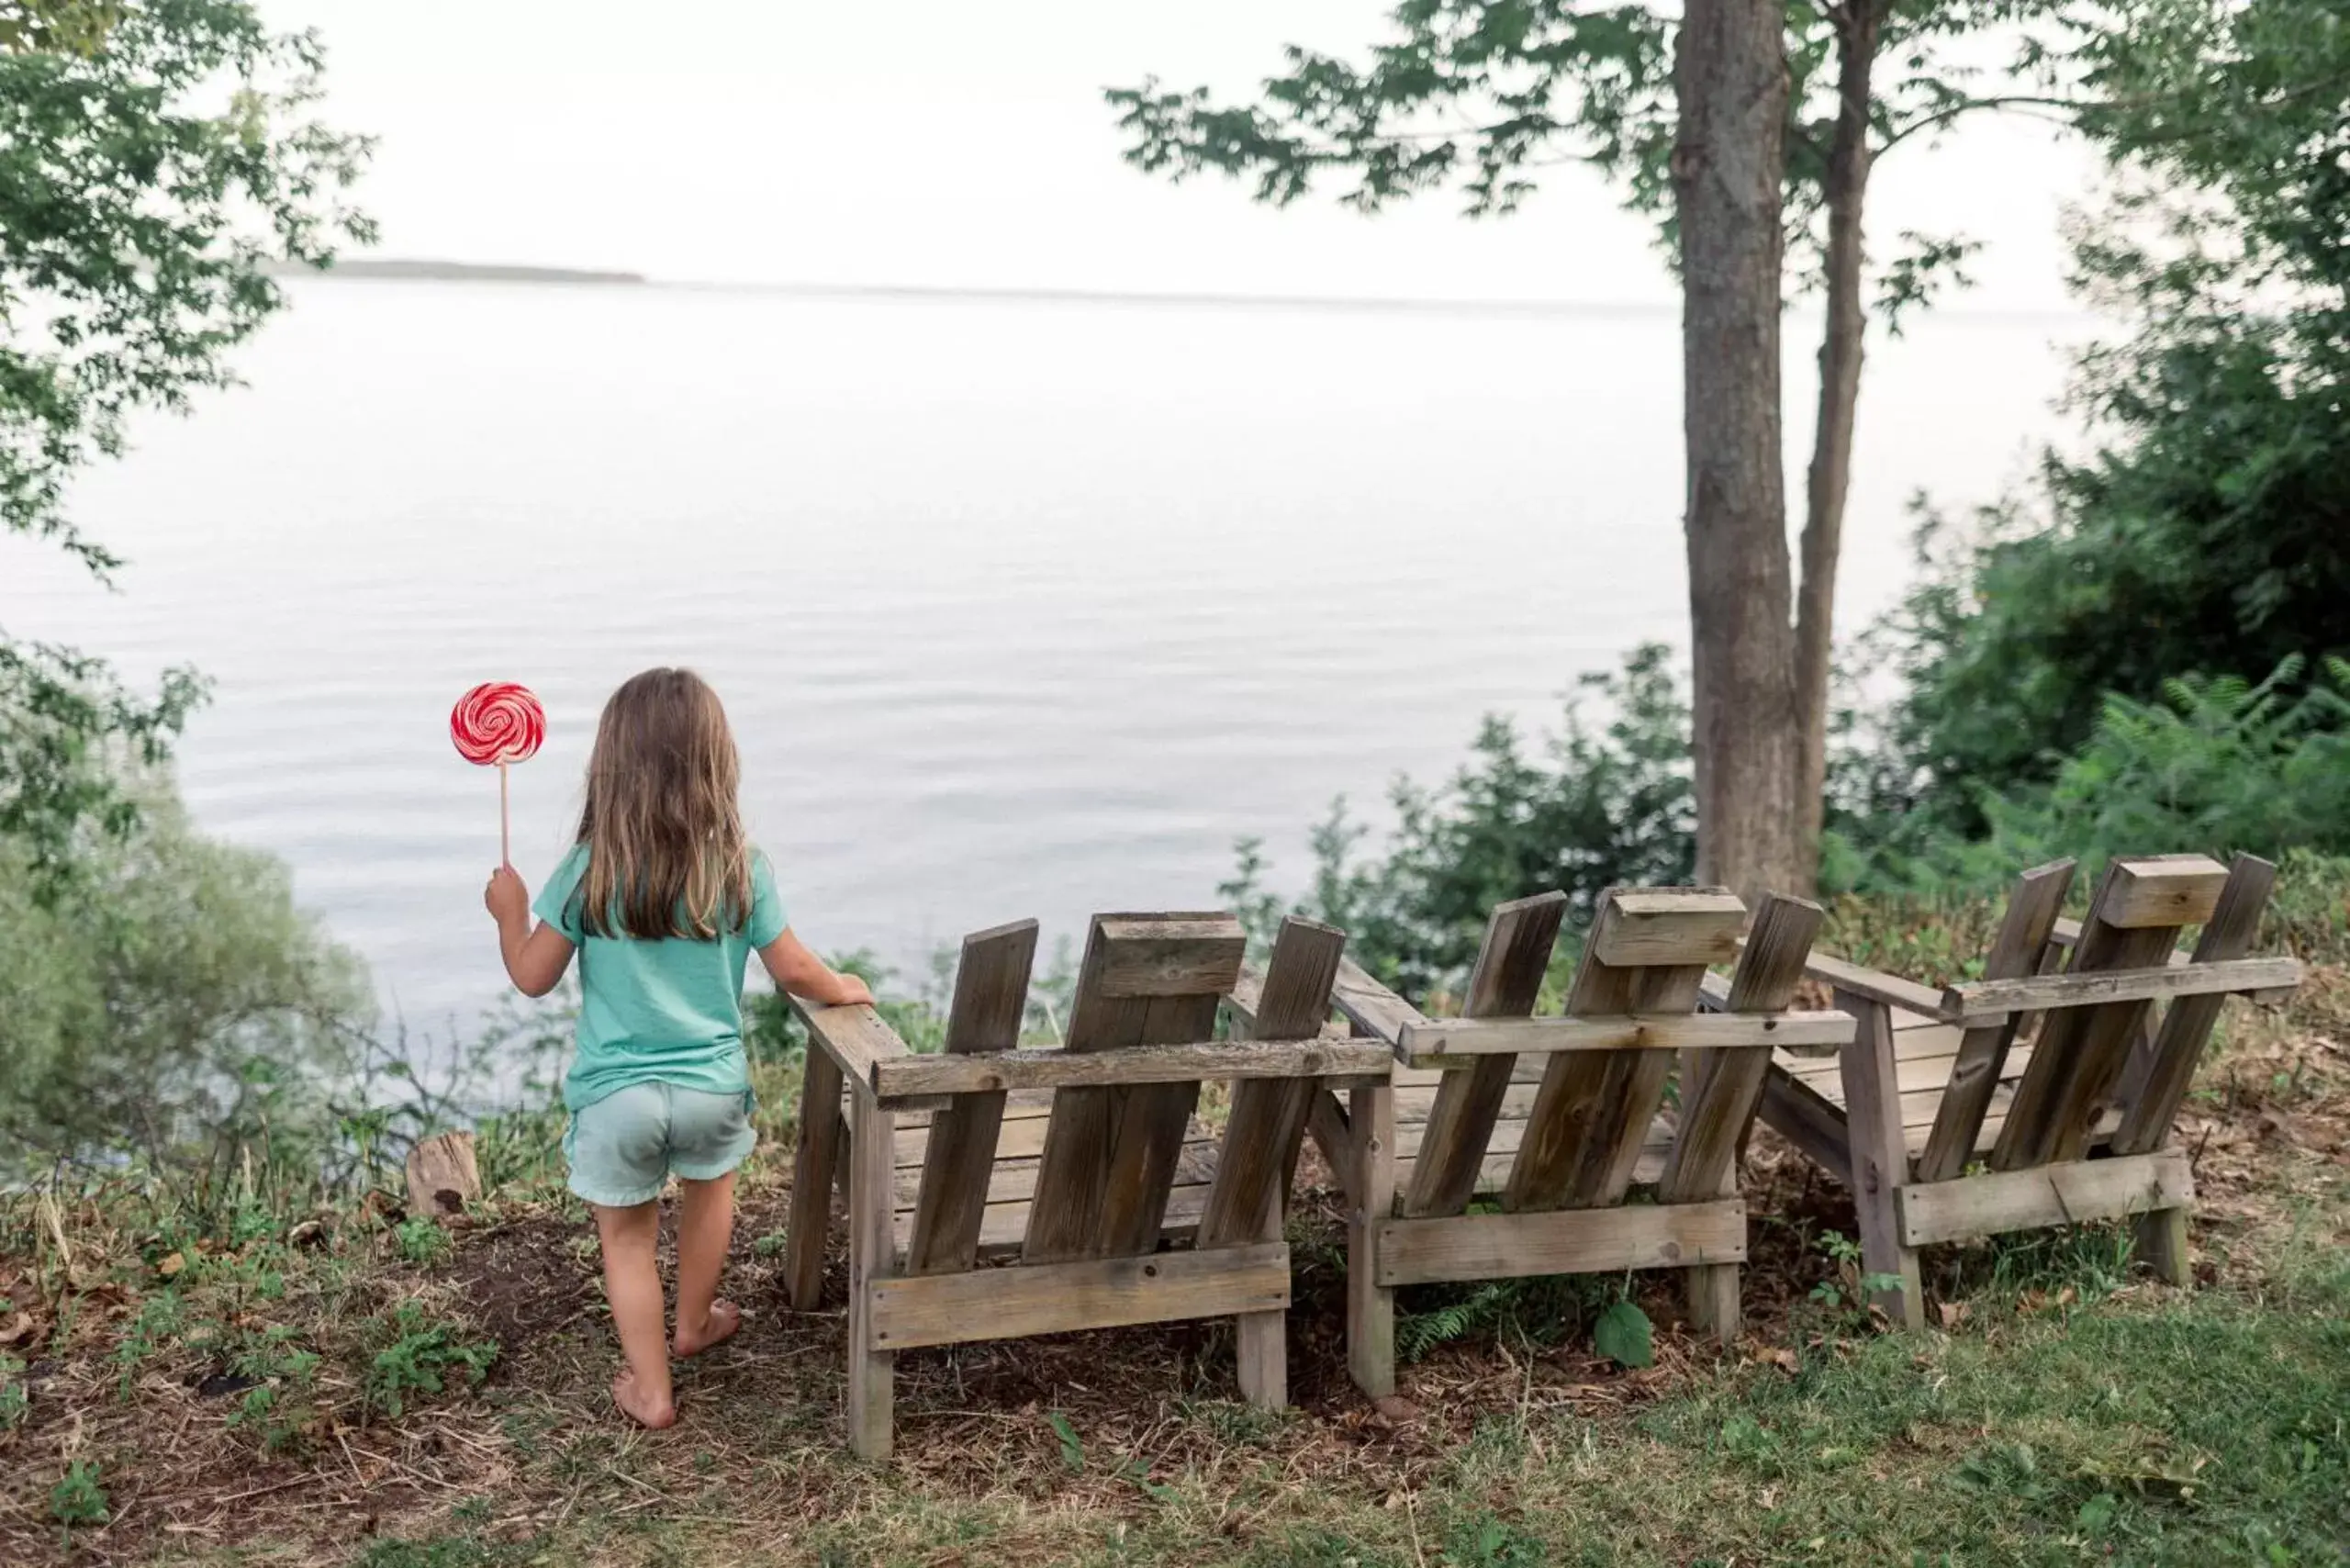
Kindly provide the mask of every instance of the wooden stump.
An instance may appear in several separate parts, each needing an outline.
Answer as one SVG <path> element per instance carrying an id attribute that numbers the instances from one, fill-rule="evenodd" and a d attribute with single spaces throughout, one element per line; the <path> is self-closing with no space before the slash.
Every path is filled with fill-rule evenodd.
<path id="1" fill-rule="evenodd" d="M 473 1134 L 455 1131 L 422 1140 L 412 1148 L 406 1161 L 405 1171 L 410 1215 L 444 1218 L 463 1212 L 466 1204 L 482 1197 L 482 1186 L 477 1166 Z"/>

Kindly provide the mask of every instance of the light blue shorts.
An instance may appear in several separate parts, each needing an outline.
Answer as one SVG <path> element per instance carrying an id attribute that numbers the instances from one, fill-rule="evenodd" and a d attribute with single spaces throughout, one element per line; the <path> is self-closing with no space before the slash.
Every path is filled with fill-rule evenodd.
<path id="1" fill-rule="evenodd" d="M 571 1191 L 590 1204 L 613 1207 L 631 1207 L 657 1199 L 669 1174 L 688 1180 L 713 1180 L 732 1172 L 755 1147 L 755 1134 L 749 1120 L 753 1098 L 748 1092 L 720 1094 L 650 1081 L 623 1088 L 574 1113 L 564 1141 Z"/>

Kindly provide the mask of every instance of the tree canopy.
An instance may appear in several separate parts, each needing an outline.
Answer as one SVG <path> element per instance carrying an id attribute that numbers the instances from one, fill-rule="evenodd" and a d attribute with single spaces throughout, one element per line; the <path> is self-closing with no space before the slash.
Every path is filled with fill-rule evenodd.
<path id="1" fill-rule="evenodd" d="M 2326 0 L 2259 0 L 2222 8 L 2197 0 L 2132 0 L 2088 52 L 2102 108 L 2087 122 L 2115 160 L 2109 196 L 2076 222 L 2075 251 L 2082 290 L 2122 329 L 2080 356 L 2070 398 L 2093 437 L 2081 455 L 2050 454 L 2034 492 L 1929 534 L 1924 581 L 1874 642 L 1906 691 L 1888 715 L 1879 772 L 1847 801 L 1853 811 L 1924 813 L 1915 826 L 1970 835 L 1985 827 L 1982 794 L 2048 780 L 2098 724 L 2110 693 L 2148 703 L 2187 674 L 2260 682 L 2289 659 L 2302 680 L 2350 649 L 2350 17 Z"/>
<path id="2" fill-rule="evenodd" d="M 1258 200 L 1288 206 L 1330 180 L 1350 181 L 1337 199 L 1366 213 L 1419 193 L 1458 185 L 1469 216 L 1506 215 L 1535 194 L 1544 168 L 1586 162 L 1618 183 L 1628 207 L 1654 219 L 1668 255 L 1675 249 L 1671 162 L 1677 127 L 1672 74 L 1680 6 L 1637 0 L 1404 0 L 1391 13 L 1391 38 L 1370 47 L 1361 64 L 1297 44 L 1284 48 L 1285 72 L 1264 82 L 1260 102 L 1220 105 L 1205 87 L 1171 91 L 1155 78 L 1107 92 L 1136 166 L 1180 180 L 1210 171 L 1249 180 Z M 1933 137 L 1969 113 L 1988 107 L 2058 110 L 2067 108 L 2069 0 L 1885 0 L 1876 51 L 1895 67 L 1875 81 L 1868 111 L 1874 151 Z M 1840 88 L 1834 57 L 1849 7 L 1831 0 L 1785 0 L 1785 54 L 1790 78 L 1784 204 L 1795 288 L 1818 288 L 1825 256 L 1825 205 Z M 1889 322 L 1957 279 L 1976 243 L 1962 235 L 1910 232 L 1878 269 L 1877 303 Z M 1979 63 L 1981 37 L 1998 28 L 2008 48 L 1996 70 Z"/>
<path id="3" fill-rule="evenodd" d="M 371 240 L 374 228 L 345 198 L 369 151 L 368 140 L 334 131 L 313 118 L 323 53 L 314 34 L 273 34 L 245 0 L 38 0 L 0 10 L 0 528 L 58 545 L 109 584 L 122 563 L 74 520 L 68 498 L 73 474 L 124 449 L 129 419 L 142 410 L 185 411 L 195 393 L 233 382 L 229 354 L 285 302 L 274 263 L 327 264 L 341 241 Z M 160 759 L 203 688 L 191 671 L 173 671 L 151 697 L 125 690 L 98 661 L 56 646 L 12 640 L 0 628 L 0 831 L 28 846 L 36 871 L 52 879 L 68 860 L 75 834 L 93 827 L 123 832 L 136 808 L 115 786 L 103 762 L 126 748 L 148 764 Z"/>

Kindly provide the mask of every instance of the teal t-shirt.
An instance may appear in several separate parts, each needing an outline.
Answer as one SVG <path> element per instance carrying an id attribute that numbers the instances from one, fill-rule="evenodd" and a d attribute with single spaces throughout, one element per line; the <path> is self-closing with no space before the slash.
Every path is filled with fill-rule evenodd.
<path id="1" fill-rule="evenodd" d="M 741 994 L 749 955 L 773 942 L 789 924 L 767 857 L 753 851 L 751 907 L 746 922 L 711 940 L 608 938 L 585 933 L 576 892 L 588 867 L 588 847 L 575 846 L 557 867 L 533 903 L 534 913 L 577 946 L 582 995 L 575 1058 L 565 1082 L 565 1104 L 575 1112 L 634 1083 L 660 1081 L 713 1093 L 745 1093 L 751 1089 L 742 1032 Z"/>

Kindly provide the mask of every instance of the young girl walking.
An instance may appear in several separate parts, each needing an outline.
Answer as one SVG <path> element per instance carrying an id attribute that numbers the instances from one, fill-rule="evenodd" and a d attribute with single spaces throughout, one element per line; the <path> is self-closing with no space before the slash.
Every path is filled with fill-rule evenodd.
<path id="1" fill-rule="evenodd" d="M 577 838 L 534 903 L 510 865 L 493 871 L 484 895 L 511 982 L 532 998 L 551 991 L 579 950 L 582 996 L 575 1059 L 565 1082 L 570 1190 L 590 1204 L 599 1230 L 608 1300 L 625 1361 L 611 1387 L 621 1410 L 649 1428 L 676 1420 L 668 1351 L 688 1358 L 731 1336 L 739 1325 L 738 1309 L 715 1295 L 733 1226 L 734 1173 L 755 1142 L 740 1002 L 748 955 L 755 950 L 778 988 L 829 1006 L 871 1002 L 864 982 L 827 968 L 790 931 L 767 858 L 746 843 L 738 808 L 739 756 L 716 692 L 689 670 L 656 668 L 630 678 L 606 703 L 593 746 Z M 659 1196 L 668 1176 L 679 1179 L 676 1324 L 667 1344 L 656 1258 Z"/>

